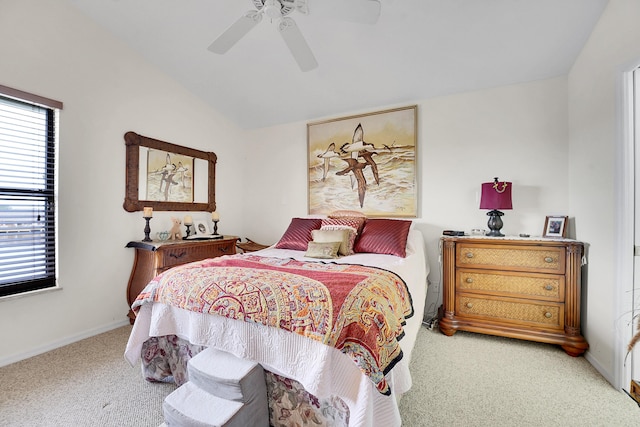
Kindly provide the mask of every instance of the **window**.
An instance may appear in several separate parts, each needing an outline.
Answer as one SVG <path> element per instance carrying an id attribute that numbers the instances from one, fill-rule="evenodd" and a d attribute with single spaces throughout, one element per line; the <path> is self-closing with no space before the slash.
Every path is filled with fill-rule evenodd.
<path id="1" fill-rule="evenodd" d="M 56 286 L 56 253 L 55 249 L 56 223 L 56 134 L 57 110 L 62 107 L 60 103 L 0 86 L 0 297 Z"/>

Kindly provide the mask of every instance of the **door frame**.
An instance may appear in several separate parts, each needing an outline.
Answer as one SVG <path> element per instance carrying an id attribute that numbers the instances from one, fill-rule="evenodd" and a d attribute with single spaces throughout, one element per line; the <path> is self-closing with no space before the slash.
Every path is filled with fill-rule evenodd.
<path id="1" fill-rule="evenodd" d="M 629 321 L 633 315 L 634 303 L 635 258 L 633 249 L 636 244 L 640 245 L 640 241 L 635 235 L 638 231 L 635 226 L 636 204 L 636 162 L 640 171 L 640 160 L 635 157 L 640 155 L 640 150 L 636 150 L 634 131 L 634 98 L 632 93 L 634 86 L 634 70 L 640 66 L 640 62 L 636 62 L 632 66 L 624 68 L 618 81 L 619 111 L 618 147 L 616 161 L 618 171 L 614 180 L 617 195 L 616 236 L 617 244 L 615 250 L 617 263 L 616 278 L 614 282 L 615 320 L 614 329 L 615 333 L 614 350 L 614 388 L 627 390 L 633 375 L 638 373 L 633 372 L 631 359 L 625 361 L 627 353 L 627 345 L 633 333 L 633 324 Z"/>

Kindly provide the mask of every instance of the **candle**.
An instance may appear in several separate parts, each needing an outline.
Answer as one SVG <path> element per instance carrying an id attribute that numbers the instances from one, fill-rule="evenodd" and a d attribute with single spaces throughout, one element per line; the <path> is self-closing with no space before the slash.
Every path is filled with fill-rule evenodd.
<path id="1" fill-rule="evenodd" d="M 184 224 L 187 225 L 192 225 L 193 223 L 192 217 L 190 215 L 186 215 L 184 218 Z"/>
<path id="2" fill-rule="evenodd" d="M 147 218 L 151 218 L 153 215 L 153 208 L 151 207 L 144 207 L 143 210 L 143 217 Z"/>
<path id="3" fill-rule="evenodd" d="M 219 221 L 219 215 L 215 210 L 211 215 L 212 221 Z"/>

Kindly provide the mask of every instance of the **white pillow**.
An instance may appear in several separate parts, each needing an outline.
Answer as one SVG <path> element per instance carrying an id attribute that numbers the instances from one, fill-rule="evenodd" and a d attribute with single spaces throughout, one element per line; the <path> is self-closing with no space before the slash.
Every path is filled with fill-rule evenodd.
<path id="1" fill-rule="evenodd" d="M 349 231 L 345 229 L 331 230 L 321 229 L 317 229 L 312 231 L 312 235 L 313 241 L 318 243 L 339 242 L 340 246 L 338 252 L 341 255 L 349 255 Z"/>

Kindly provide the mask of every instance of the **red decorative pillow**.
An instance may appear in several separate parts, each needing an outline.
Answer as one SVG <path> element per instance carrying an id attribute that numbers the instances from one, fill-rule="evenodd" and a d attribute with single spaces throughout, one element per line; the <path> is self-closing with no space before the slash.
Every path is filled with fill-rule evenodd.
<path id="1" fill-rule="evenodd" d="M 279 249 L 288 249 L 306 251 L 308 247 L 308 243 L 312 240 L 312 230 L 319 229 L 321 225 L 322 219 L 320 218 L 293 218 L 288 228 L 275 247 Z"/>
<path id="2" fill-rule="evenodd" d="M 360 235 L 355 244 L 354 250 L 358 253 L 367 253 L 388 254 L 402 257 L 406 257 L 406 245 L 408 234 L 412 221 L 408 220 L 380 219 L 367 219 Z"/>

